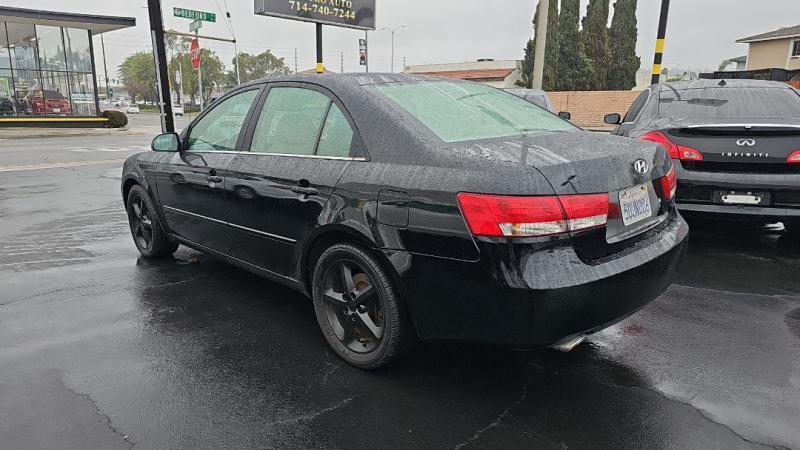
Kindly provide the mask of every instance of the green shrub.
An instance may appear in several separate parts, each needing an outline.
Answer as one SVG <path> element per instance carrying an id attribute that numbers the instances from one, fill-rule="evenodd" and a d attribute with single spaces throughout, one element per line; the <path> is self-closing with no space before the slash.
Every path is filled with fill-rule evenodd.
<path id="1" fill-rule="evenodd" d="M 119 128 L 124 127 L 128 125 L 128 119 L 126 114 L 120 111 L 110 110 L 102 112 L 102 117 L 108 118 L 107 127 L 112 128 Z"/>

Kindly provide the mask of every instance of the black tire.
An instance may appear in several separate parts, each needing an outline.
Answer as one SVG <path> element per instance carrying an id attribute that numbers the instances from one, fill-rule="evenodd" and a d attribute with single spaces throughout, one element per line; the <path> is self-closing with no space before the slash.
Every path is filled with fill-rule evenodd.
<path id="1" fill-rule="evenodd" d="M 800 220 L 786 220 L 783 222 L 787 233 L 792 236 L 800 236 Z"/>
<path id="2" fill-rule="evenodd" d="M 130 228 L 134 242 L 139 252 L 146 258 L 161 258 L 170 256 L 177 251 L 179 244 L 171 239 L 164 230 L 157 215 L 152 201 L 146 191 L 141 186 L 137 185 L 132 187 L 128 195 L 126 205 Z"/>
<path id="3" fill-rule="evenodd" d="M 317 261 L 313 275 L 312 294 L 316 316 L 323 335 L 338 356 L 351 365 L 363 369 L 375 369 L 387 364 L 408 350 L 414 338 L 414 333 L 398 292 L 388 273 L 377 259 L 361 248 L 348 244 L 338 244 L 327 249 Z"/>

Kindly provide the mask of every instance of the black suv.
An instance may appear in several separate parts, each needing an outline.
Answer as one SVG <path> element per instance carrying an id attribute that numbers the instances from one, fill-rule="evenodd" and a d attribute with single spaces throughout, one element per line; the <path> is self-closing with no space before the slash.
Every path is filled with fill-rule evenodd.
<path id="1" fill-rule="evenodd" d="M 800 228 L 800 92 L 783 83 L 751 80 L 699 80 L 649 86 L 636 100 L 623 119 L 618 113 L 605 116 L 605 123 L 619 125 L 614 134 L 661 143 L 676 162 L 678 176 L 677 203 L 681 212 L 711 214 L 734 218 L 745 218 L 763 222 L 783 222 L 789 230 Z"/>

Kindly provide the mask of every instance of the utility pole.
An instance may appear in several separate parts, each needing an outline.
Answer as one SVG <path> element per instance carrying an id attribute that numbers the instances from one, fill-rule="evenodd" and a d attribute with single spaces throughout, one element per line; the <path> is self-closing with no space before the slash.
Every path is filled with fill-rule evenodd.
<path id="1" fill-rule="evenodd" d="M 663 60 L 663 56 L 665 41 L 666 30 L 670 4 L 670 0 L 662 0 L 659 24 L 656 45 L 653 68 L 652 73 L 651 84 L 659 84 L 660 81 L 661 67 Z"/>
<path id="2" fill-rule="evenodd" d="M 543 79 L 543 71 L 544 67 L 549 7 L 549 0 L 540 0 L 538 10 L 538 20 L 536 27 L 535 37 L 536 42 L 532 78 L 532 89 L 542 89 Z"/>
<path id="3" fill-rule="evenodd" d="M 151 36 L 154 55 L 161 107 L 162 115 L 162 130 L 166 133 L 174 133 L 175 127 L 170 92 L 165 44 L 164 33 L 164 27 L 160 0 L 148 0 L 148 8 Z"/>
<path id="4" fill-rule="evenodd" d="M 199 48 L 198 50 L 201 56 L 200 63 L 197 70 L 198 74 L 198 80 L 200 96 L 200 112 L 204 111 L 204 102 L 202 76 L 202 48 Z M 195 31 L 196 38 L 199 45 L 199 30 Z"/>
<path id="5" fill-rule="evenodd" d="M 109 80 L 108 76 L 107 65 L 106 55 L 104 43 L 104 36 L 101 32 L 101 44 L 103 57 L 104 67 L 105 78 L 106 98 L 109 102 L 110 100 Z"/>
<path id="6" fill-rule="evenodd" d="M 340 73 L 344 73 L 344 52 L 341 52 L 341 69 Z"/>
<path id="7" fill-rule="evenodd" d="M 238 45 L 234 37 L 235 59 L 235 66 L 237 81 L 237 85 L 241 85 L 241 81 L 239 65 L 239 56 Z"/>
<path id="8" fill-rule="evenodd" d="M 296 47 L 294 50 L 294 62 L 295 74 L 299 73 L 298 72 L 298 51 Z"/>
<path id="9" fill-rule="evenodd" d="M 406 67 L 407 67 L 407 57 L 404 56 L 403 59 L 403 67 L 402 71 L 404 72 Z"/>

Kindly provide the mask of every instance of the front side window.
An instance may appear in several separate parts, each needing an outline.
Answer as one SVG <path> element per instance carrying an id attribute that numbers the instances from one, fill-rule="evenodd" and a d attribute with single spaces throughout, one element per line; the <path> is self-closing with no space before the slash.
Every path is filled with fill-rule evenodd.
<path id="1" fill-rule="evenodd" d="M 277 87 L 270 90 L 254 131 L 250 152 L 296 155 L 314 155 L 320 128 L 331 105 L 330 99 L 324 94 L 308 89 L 289 87 Z"/>
<path id="2" fill-rule="evenodd" d="M 260 90 L 252 89 L 229 97 L 216 105 L 192 127 L 187 143 L 187 150 L 234 151 L 245 120 L 251 106 Z"/>
<path id="3" fill-rule="evenodd" d="M 649 97 L 650 91 L 646 89 L 643 93 L 638 96 L 623 119 L 623 123 L 630 123 L 634 122 L 645 105 Z"/>
<path id="4" fill-rule="evenodd" d="M 509 93 L 483 85 L 470 83 L 443 81 L 425 81 L 409 83 L 393 83 L 377 86 L 378 90 L 419 121 L 445 142 L 457 142 L 524 135 L 529 133 L 573 131 L 576 127 L 539 107 Z"/>

